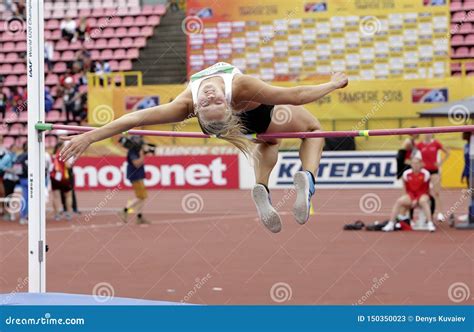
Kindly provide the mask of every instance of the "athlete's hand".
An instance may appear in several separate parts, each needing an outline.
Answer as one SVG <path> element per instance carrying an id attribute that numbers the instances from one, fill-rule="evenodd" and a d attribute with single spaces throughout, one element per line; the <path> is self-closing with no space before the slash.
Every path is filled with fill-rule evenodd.
<path id="1" fill-rule="evenodd" d="M 63 147 L 60 152 L 59 156 L 61 161 L 67 161 L 71 159 L 72 165 L 79 157 L 88 147 L 92 143 L 88 137 L 84 134 L 79 134 L 81 135 L 65 136 L 59 138 L 64 142 L 68 142 Z"/>
<path id="2" fill-rule="evenodd" d="M 348 78 L 346 74 L 342 72 L 334 72 L 331 77 L 331 81 L 336 89 L 338 89 L 346 87 L 348 84 Z"/>

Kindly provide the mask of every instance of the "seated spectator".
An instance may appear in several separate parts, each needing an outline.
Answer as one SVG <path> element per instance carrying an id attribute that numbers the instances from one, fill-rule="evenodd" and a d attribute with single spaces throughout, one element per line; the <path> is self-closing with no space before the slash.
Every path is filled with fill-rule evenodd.
<path id="1" fill-rule="evenodd" d="M 86 17 L 81 17 L 80 20 L 79 24 L 76 30 L 77 34 L 77 39 L 81 41 L 88 40 L 89 38 L 91 29 L 87 22 L 87 21 Z"/>
<path id="2" fill-rule="evenodd" d="M 63 38 L 64 38 L 70 42 L 75 38 L 76 34 L 76 28 L 77 26 L 75 21 L 71 17 L 67 17 L 67 18 L 61 21 L 60 26 L 62 37 Z"/>
<path id="3" fill-rule="evenodd" d="M 2 115 L 2 119 L 5 119 L 6 115 L 7 103 L 7 97 L 5 93 L 0 89 L 0 112 Z"/>
<path id="4" fill-rule="evenodd" d="M 51 111 L 53 107 L 54 104 L 54 100 L 49 90 L 50 89 L 46 87 L 45 90 L 44 95 L 45 93 L 45 112 L 47 113 Z"/>
<path id="5" fill-rule="evenodd" d="M 91 59 L 91 55 L 84 45 L 83 45 L 81 49 L 76 52 L 76 62 L 78 62 L 81 64 L 82 68 L 84 68 L 84 64 L 86 61 Z"/>
<path id="6" fill-rule="evenodd" d="M 426 217 L 428 229 L 431 232 L 435 231 L 436 229 L 432 221 L 432 215 L 430 203 L 431 200 L 429 195 L 430 185 L 430 174 L 427 170 L 423 168 L 423 164 L 421 154 L 419 153 L 411 157 L 411 169 L 409 169 L 404 172 L 402 177 L 406 193 L 397 200 L 392 210 L 389 223 L 383 227 L 383 231 L 394 231 L 397 220 L 405 220 L 409 219 L 407 216 L 410 210 L 417 207 L 421 208 Z"/>
<path id="7" fill-rule="evenodd" d="M 84 105 L 84 95 L 78 91 L 78 87 L 74 83 L 73 78 L 69 77 L 65 79 L 65 88 L 63 96 L 63 102 L 64 100 L 63 106 L 66 113 L 67 121 L 81 121 L 85 118 Z"/>
<path id="8" fill-rule="evenodd" d="M 95 74 L 101 76 L 104 74 L 111 73 L 111 69 L 109 64 L 107 61 L 101 60 L 99 60 L 95 62 L 94 69 Z M 102 76 L 100 79 L 100 85 L 103 86 L 104 84 L 104 79 Z M 109 78 L 108 83 L 110 83 L 110 79 Z"/>
<path id="9" fill-rule="evenodd" d="M 49 41 L 45 41 L 44 45 L 45 49 L 45 53 L 44 58 L 45 58 L 45 62 L 49 71 L 51 71 L 53 68 L 53 62 L 54 48 L 53 43 Z"/>
<path id="10" fill-rule="evenodd" d="M 12 86 L 10 90 L 11 93 L 10 98 L 12 108 L 15 113 L 19 116 L 20 111 L 21 112 L 25 112 L 26 111 L 27 101 L 26 90 L 22 89 L 21 90 L 16 87 L 17 86 Z"/>
<path id="11" fill-rule="evenodd" d="M 62 97 L 64 93 L 65 87 L 65 81 L 69 78 L 71 78 L 74 82 L 74 75 L 73 77 L 72 67 L 68 67 L 67 69 L 66 67 L 66 72 L 61 76 L 60 76 L 57 88 L 57 92 L 56 96 L 58 97 Z"/>

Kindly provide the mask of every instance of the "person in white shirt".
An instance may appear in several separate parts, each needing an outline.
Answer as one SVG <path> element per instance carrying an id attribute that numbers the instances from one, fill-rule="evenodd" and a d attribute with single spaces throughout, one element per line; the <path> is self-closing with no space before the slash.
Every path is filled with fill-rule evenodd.
<path id="1" fill-rule="evenodd" d="M 76 21 L 71 18 L 72 17 L 67 17 L 67 18 L 61 21 L 60 26 L 62 37 L 66 39 L 70 42 L 72 41 L 76 34 L 76 30 L 77 26 Z"/>

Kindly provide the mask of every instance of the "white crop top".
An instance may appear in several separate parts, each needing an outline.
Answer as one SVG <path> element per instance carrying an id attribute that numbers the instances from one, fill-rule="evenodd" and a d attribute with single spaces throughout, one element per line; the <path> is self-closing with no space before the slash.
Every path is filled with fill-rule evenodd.
<path id="1" fill-rule="evenodd" d="M 202 82 L 206 79 L 217 76 L 222 78 L 224 82 L 225 88 L 225 97 L 228 104 L 230 105 L 232 101 L 232 83 L 233 79 L 236 74 L 243 74 L 240 70 L 232 65 L 224 62 L 220 62 L 197 73 L 193 74 L 190 78 L 190 83 L 192 95 L 193 102 L 194 106 L 197 102 L 197 97 L 199 88 Z"/>

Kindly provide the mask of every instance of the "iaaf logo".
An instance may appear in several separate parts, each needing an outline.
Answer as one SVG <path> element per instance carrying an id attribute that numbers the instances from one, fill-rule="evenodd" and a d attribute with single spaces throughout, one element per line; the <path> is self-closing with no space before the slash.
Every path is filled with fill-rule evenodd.
<path id="1" fill-rule="evenodd" d="M 238 188 L 238 165 L 236 156 L 208 156 L 186 157 L 180 156 L 178 157 L 150 157 L 145 160 L 145 171 L 146 175 L 145 184 L 147 188 L 170 188 L 174 189 L 189 188 Z M 77 161 L 74 167 L 75 184 L 78 189 L 105 189 L 117 187 L 119 185 L 127 187 L 132 186 L 126 177 L 126 172 L 127 164 L 124 158 L 116 157 L 108 157 L 106 160 L 102 158 L 84 157 Z"/>

